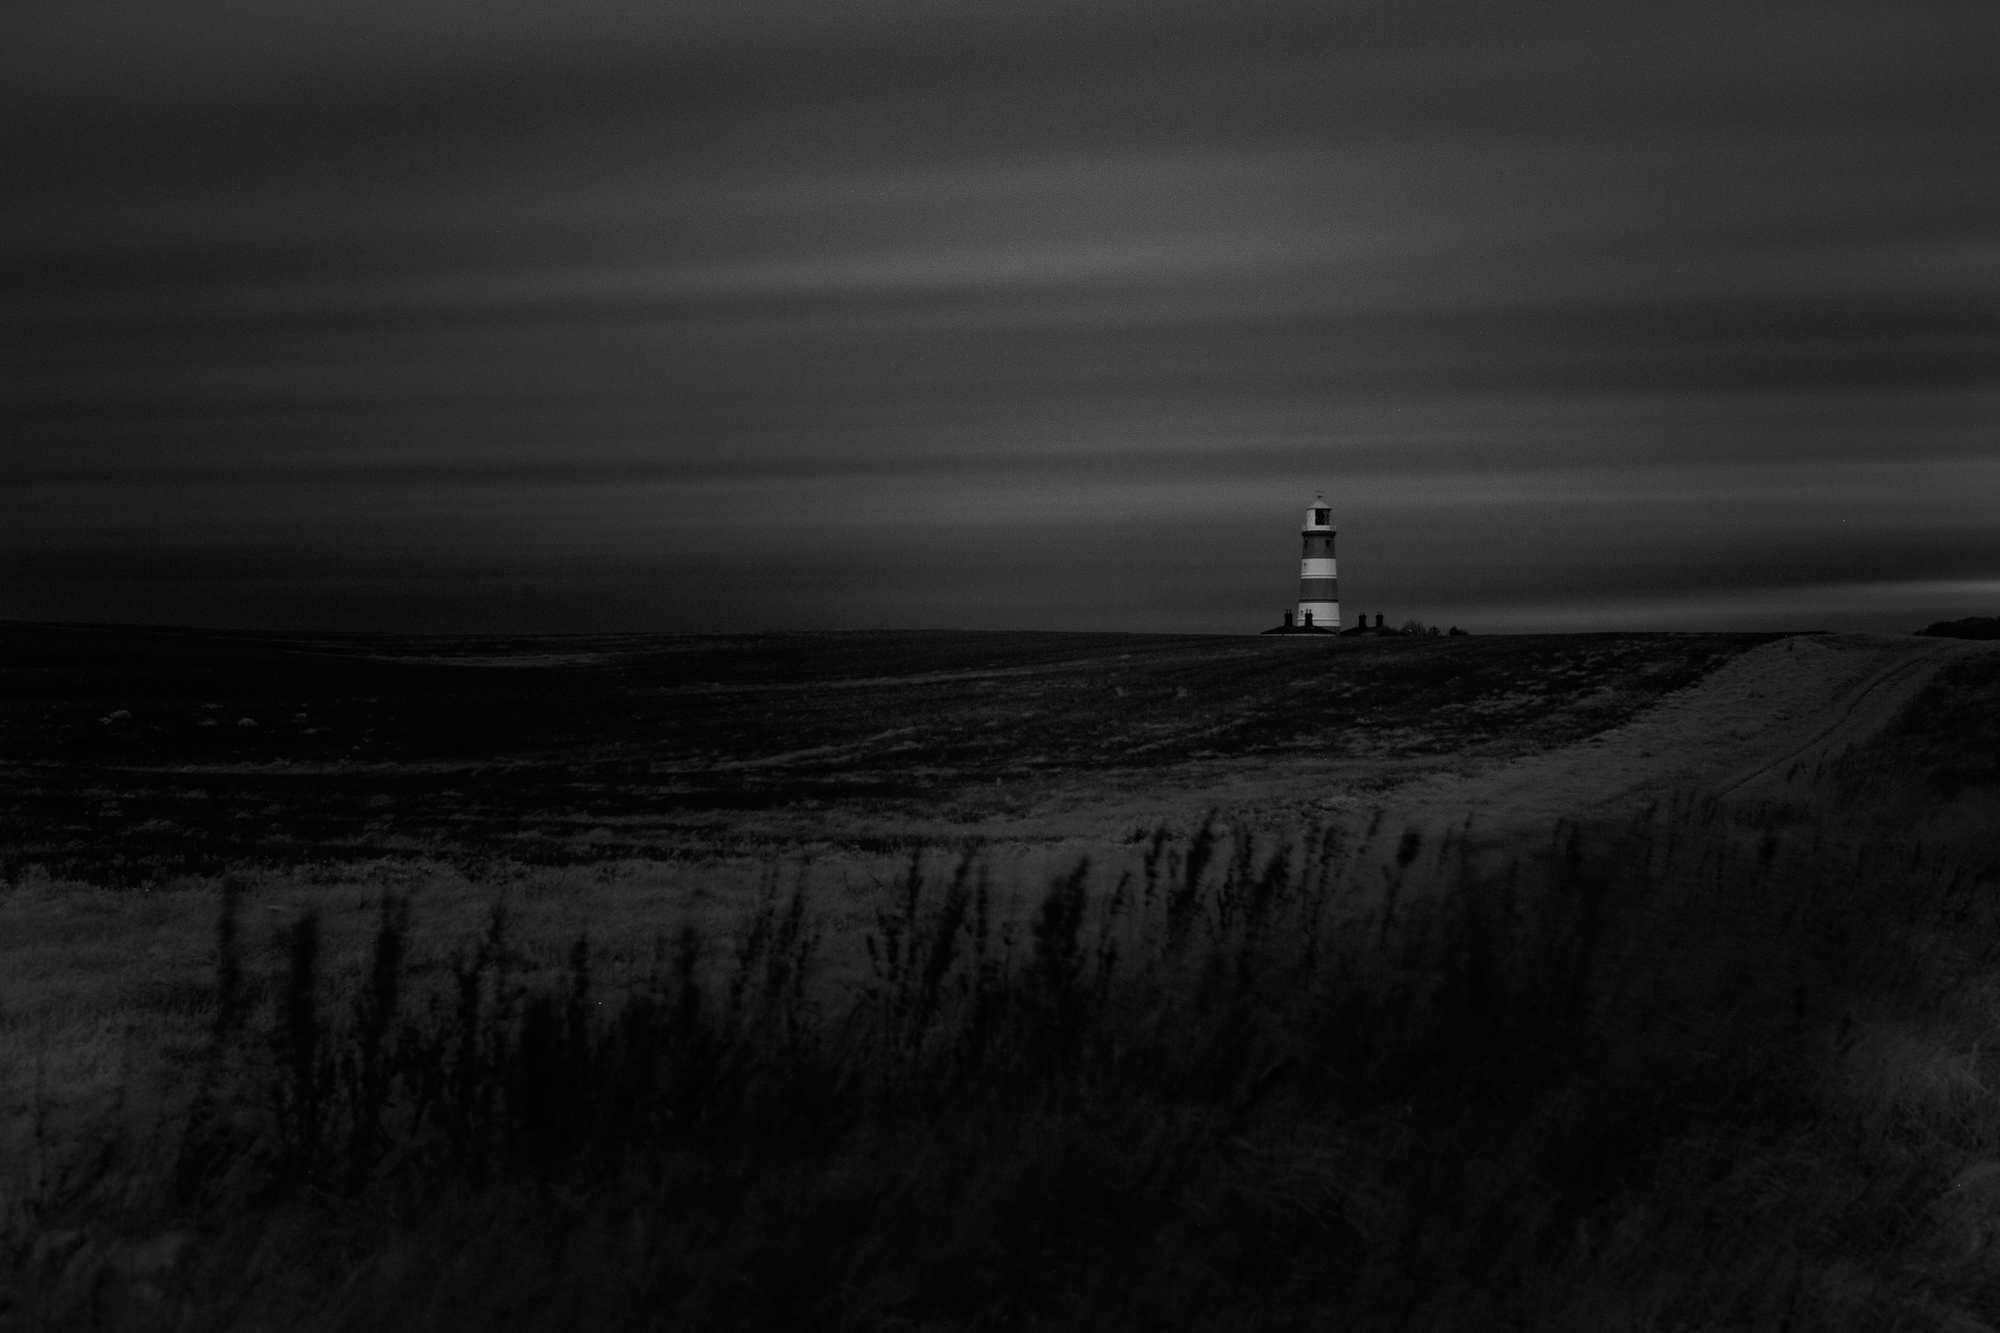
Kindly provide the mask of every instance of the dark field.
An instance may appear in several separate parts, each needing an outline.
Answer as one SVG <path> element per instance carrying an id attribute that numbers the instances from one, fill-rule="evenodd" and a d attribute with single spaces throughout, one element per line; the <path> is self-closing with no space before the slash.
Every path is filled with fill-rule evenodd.
<path id="1" fill-rule="evenodd" d="M 2000 652 L 1866 639 L 1644 635 L 1312 642 L 1106 635 L 826 635 L 745 639 L 395 640 L 7 627 L 7 882 L 0 889 L 0 1330 L 885 1330 L 1744 1330 L 1990 1330 L 2000 1307 Z M 1364 802 L 1317 826 L 1203 820 L 1200 804 L 1228 783 L 1277 774 L 1262 794 L 1338 784 Z M 1179 812 L 1147 828 L 1020 852 L 1007 830 L 1059 828 L 1102 795 Z M 1526 775 L 1538 796 L 1482 843 L 1449 799 Z M 1589 818 L 1542 818 L 1579 771 L 1638 794 Z M 1644 785 L 1725 752 L 1731 792 Z M 800 852 L 848 838 L 845 879 Z"/>
<path id="2" fill-rule="evenodd" d="M 894 844 L 900 822 L 918 818 L 990 833 L 981 823 L 1025 814 L 1061 793 L 1200 786 L 1220 768 L 1319 767 L 1380 785 L 1439 762 L 1504 758 L 1597 734 L 1773 635 L 1602 635 L 1313 641 L 1181 636 L 967 633 L 492 639 L 266 635 L 11 624 L 0 627 L 0 781 L 8 830 L 0 874 L 37 864 L 53 877 L 129 886 L 249 864 L 285 865 L 402 855 L 557 865 L 700 853 L 745 841 L 826 838 Z"/>

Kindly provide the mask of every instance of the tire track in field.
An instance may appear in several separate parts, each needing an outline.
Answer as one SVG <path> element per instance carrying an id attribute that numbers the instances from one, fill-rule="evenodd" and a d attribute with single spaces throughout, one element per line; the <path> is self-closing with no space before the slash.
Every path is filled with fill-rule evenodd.
<path id="1" fill-rule="evenodd" d="M 1793 766 L 1822 759 L 1837 748 L 1865 742 L 1887 728 L 1930 682 L 1946 662 L 1980 648 L 1976 645 L 1933 640 L 1939 646 L 1921 655 L 1894 662 L 1872 674 L 1837 703 L 1837 713 L 1819 718 L 1816 731 L 1805 739 L 1791 743 L 1780 752 L 1738 767 L 1714 786 L 1711 793 L 1722 799 L 1733 798 L 1783 770 L 1788 777 Z"/>
<path id="2" fill-rule="evenodd" d="M 1908 636 L 1841 634 L 1783 640 L 1745 654 L 1698 683 L 1657 703 L 1620 727 L 1562 749 L 1531 757 L 1497 770 L 1417 784 L 1386 804 L 1387 819 L 1411 827 L 1464 828 L 1482 842 L 1506 842 L 1549 830 L 1562 820 L 1616 820 L 1679 792 L 1735 797 L 1817 749 L 1862 740 L 1888 724 L 1963 645 Z"/>

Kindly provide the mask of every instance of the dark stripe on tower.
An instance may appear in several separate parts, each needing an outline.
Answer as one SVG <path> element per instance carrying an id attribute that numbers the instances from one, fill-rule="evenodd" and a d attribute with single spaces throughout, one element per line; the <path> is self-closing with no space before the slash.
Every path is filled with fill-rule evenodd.
<path id="1" fill-rule="evenodd" d="M 1301 578 L 1300 583 L 1299 601 L 1304 602 L 1337 601 L 1337 578 Z"/>

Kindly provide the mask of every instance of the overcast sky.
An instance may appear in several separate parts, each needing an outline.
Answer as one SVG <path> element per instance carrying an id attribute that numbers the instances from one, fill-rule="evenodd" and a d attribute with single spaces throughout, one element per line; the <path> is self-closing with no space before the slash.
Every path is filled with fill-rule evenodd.
<path id="1" fill-rule="evenodd" d="M 0 30 L 0 617 L 379 629 L 704 630 L 902 626 L 1257 631 L 1294 601 L 1301 511 L 1324 490 L 1340 530 L 1344 610 L 1504 629 L 1912 627 L 2000 609 L 2000 8 L 1992 0 L 1677 4 L 1014 0 L 379 2 L 10 0 Z"/>

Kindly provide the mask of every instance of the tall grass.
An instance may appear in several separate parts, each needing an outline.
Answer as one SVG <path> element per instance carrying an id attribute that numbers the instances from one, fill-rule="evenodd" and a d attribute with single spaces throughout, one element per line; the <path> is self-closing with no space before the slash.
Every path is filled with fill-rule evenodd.
<path id="1" fill-rule="evenodd" d="M 1953 1173 L 2000 1148 L 1984 1063 L 1964 1053 L 1993 986 L 1994 884 L 1928 852 L 1860 849 L 1776 810 L 1749 815 L 1684 801 L 1627 828 L 1560 827 L 1545 844 L 1499 858 L 1458 831 L 1330 828 L 1283 844 L 1216 827 L 1137 840 L 1124 864 L 1075 864 L 1014 908 L 973 851 L 944 873 L 920 854 L 878 905 L 858 987 L 833 983 L 808 888 L 769 889 L 733 940 L 684 931 L 658 940 L 649 974 L 606 988 L 581 938 L 554 979 L 523 980 L 503 908 L 431 995 L 408 993 L 408 902 L 385 894 L 361 984 L 343 1000 L 327 984 L 312 916 L 290 926 L 279 984 L 250 1017 L 231 892 L 219 924 L 213 1094 L 179 1132 L 177 1190 L 134 1206 L 132 1227 L 185 1226 L 202 1242 L 171 1288 L 126 1274 L 81 1294 L 68 1265 L 22 1258 L 22 1307 L 55 1321 L 85 1311 L 131 1327 L 1089 1328 L 1726 1328 L 1930 1326 L 2000 1310 L 2000 1274 L 1943 1204 Z"/>

